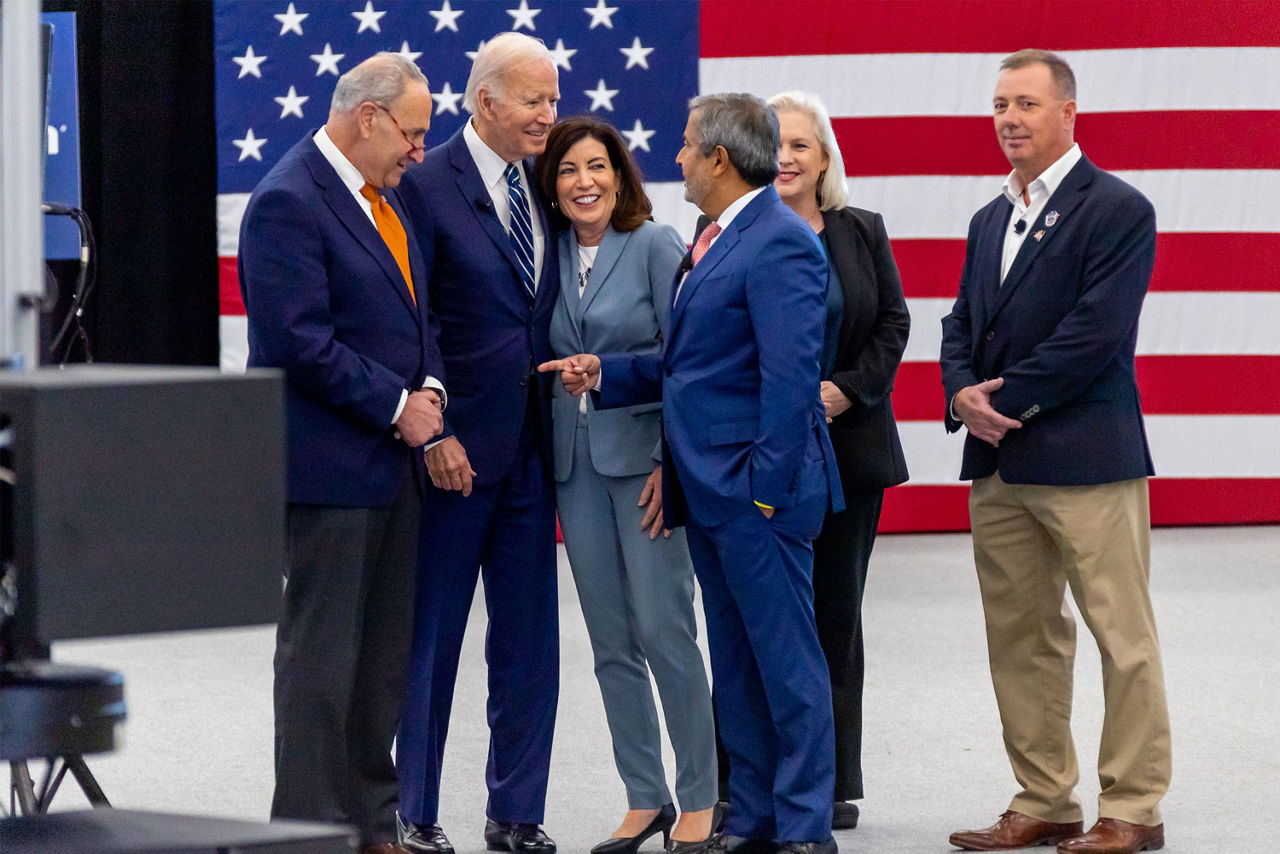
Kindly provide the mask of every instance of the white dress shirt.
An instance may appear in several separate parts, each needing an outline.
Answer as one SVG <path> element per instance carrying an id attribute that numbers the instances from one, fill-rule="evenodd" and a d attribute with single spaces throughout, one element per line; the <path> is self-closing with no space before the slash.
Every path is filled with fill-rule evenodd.
<path id="1" fill-rule="evenodd" d="M 371 204 L 360 192 L 367 182 L 356 166 L 355 167 L 330 138 L 323 125 L 312 138 L 320 152 L 335 171 L 371 223 L 376 227 Z M 447 395 L 443 386 L 435 377 L 428 375 L 424 380 L 422 388 L 431 388 L 437 391 L 441 398 L 442 410 L 447 403 Z M 407 402 L 409 391 L 403 390 L 393 417 L 389 423 L 393 424 L 399 419 Z"/>
<path id="2" fill-rule="evenodd" d="M 503 227 L 509 234 L 511 229 L 511 216 L 508 186 L 505 173 L 508 163 L 482 140 L 469 119 L 463 131 L 464 140 L 489 194 L 494 209 Z M 542 224 L 529 177 L 522 161 L 514 161 L 515 165 L 520 174 L 522 185 L 529 203 L 534 255 L 535 292 L 540 278 L 546 248 Z"/>
<path id="3" fill-rule="evenodd" d="M 1040 221 L 1045 205 L 1065 177 L 1081 158 L 1082 154 L 1078 144 L 1074 144 L 1069 150 L 1024 188 L 1016 172 L 1011 172 L 1003 186 L 1003 193 L 1013 205 L 1013 211 L 1008 224 L 1004 241 L 1001 268 L 1001 284 L 1007 274 L 1026 238 L 1044 227 Z M 1025 222 L 1021 235 L 1016 231 L 1017 222 Z M 1024 189 L 1029 200 L 1024 202 L 1023 193 Z"/>

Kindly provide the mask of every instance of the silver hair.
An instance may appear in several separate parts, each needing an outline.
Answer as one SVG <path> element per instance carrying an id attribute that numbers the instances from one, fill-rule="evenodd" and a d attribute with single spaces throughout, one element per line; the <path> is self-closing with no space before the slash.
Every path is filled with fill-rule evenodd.
<path id="1" fill-rule="evenodd" d="M 359 104 L 368 101 L 388 109 L 400 97 L 410 82 L 427 85 L 427 79 L 417 65 L 400 54 L 384 51 L 376 54 L 352 68 L 339 78 L 332 97 L 330 109 L 332 113 L 346 113 L 356 108 Z"/>
<path id="2" fill-rule="evenodd" d="M 694 97 L 689 103 L 690 118 L 700 141 L 700 152 L 703 157 L 709 156 L 718 145 L 724 147 L 739 176 L 752 187 L 761 187 L 773 183 L 778 173 L 779 126 L 775 112 L 761 98 L 745 93 L 723 93 Z"/>
<path id="3" fill-rule="evenodd" d="M 817 195 L 820 210 L 831 210 L 843 208 L 848 202 L 848 191 L 843 157 L 838 145 L 828 111 L 817 96 L 810 93 L 794 90 L 776 94 L 766 102 L 777 112 L 791 111 L 808 118 L 822 148 L 822 152 L 829 160 L 827 167 L 817 186 Z"/>
<path id="4" fill-rule="evenodd" d="M 523 60 L 544 60 L 554 68 L 555 64 L 553 56 L 541 40 L 518 32 L 503 32 L 483 44 L 474 60 L 463 98 L 463 108 L 475 115 L 477 95 L 480 89 L 485 89 L 495 98 L 502 99 L 507 95 L 504 86 L 509 68 Z"/>

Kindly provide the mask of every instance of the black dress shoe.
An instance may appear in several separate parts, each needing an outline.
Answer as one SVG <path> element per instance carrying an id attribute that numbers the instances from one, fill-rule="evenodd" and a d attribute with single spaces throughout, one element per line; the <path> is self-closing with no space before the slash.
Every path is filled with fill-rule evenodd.
<path id="1" fill-rule="evenodd" d="M 484 834 L 484 838 L 489 851 L 529 852 L 533 854 L 552 854 L 557 850 L 555 844 L 537 824 L 498 822 L 487 818 Z"/>
<path id="2" fill-rule="evenodd" d="M 729 802 L 724 800 L 719 800 L 714 806 L 712 820 L 712 835 L 723 832 L 724 824 L 728 815 L 731 810 Z"/>
<path id="3" fill-rule="evenodd" d="M 860 814 L 858 806 L 852 802 L 844 801 L 836 801 L 833 805 L 832 829 L 852 829 L 857 827 Z"/>
<path id="4" fill-rule="evenodd" d="M 455 850 L 438 824 L 418 825 L 404 819 L 397 813 L 397 830 L 401 846 L 410 851 L 428 854 L 453 854 Z"/>
<path id="5" fill-rule="evenodd" d="M 778 854 L 837 854 L 838 847 L 833 837 L 828 836 L 826 840 L 819 842 L 783 842 L 777 850 Z"/>
<path id="6" fill-rule="evenodd" d="M 660 808 L 658 815 L 638 834 L 632 837 L 614 837 L 601 842 L 590 849 L 591 854 L 635 854 L 646 840 L 658 833 L 663 835 L 664 848 L 668 844 L 670 831 L 676 820 L 676 811 L 673 804 L 669 803 Z"/>
<path id="7" fill-rule="evenodd" d="M 772 843 L 764 840 L 745 839 L 720 832 L 716 832 L 707 840 L 688 842 L 668 841 L 667 854 L 773 854 L 775 848 Z"/>

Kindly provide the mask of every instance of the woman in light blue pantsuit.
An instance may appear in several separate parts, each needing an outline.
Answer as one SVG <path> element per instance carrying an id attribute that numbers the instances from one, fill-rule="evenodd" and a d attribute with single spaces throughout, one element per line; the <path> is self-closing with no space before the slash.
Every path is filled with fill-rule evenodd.
<path id="1" fill-rule="evenodd" d="M 613 836 L 592 849 L 593 854 L 630 854 L 648 837 L 661 832 L 670 847 L 708 838 L 717 792 L 712 706 L 702 655 L 697 645 L 693 603 L 693 570 L 682 530 L 663 535 L 661 509 L 660 403 L 596 412 L 588 395 L 571 398 L 557 382 L 553 400 L 554 470 L 561 527 L 590 638 L 617 766 L 626 788 L 629 812 Z M 647 220 L 651 207 L 626 146 L 611 126 L 587 116 L 557 124 L 535 166 L 537 177 L 565 229 L 559 236 L 561 288 L 551 325 L 551 347 L 558 358 L 584 352 L 652 353 L 661 349 L 675 275 L 686 250 L 674 229 Z M 651 670 L 659 692 L 676 760 L 676 796 L 682 812 L 678 823 L 663 769 L 659 724 L 649 676 Z"/>

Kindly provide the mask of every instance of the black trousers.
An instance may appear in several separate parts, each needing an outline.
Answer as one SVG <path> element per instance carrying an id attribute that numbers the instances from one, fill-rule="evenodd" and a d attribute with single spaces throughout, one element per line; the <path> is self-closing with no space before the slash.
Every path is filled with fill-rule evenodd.
<path id="1" fill-rule="evenodd" d="M 862 737 L 862 703 L 864 679 L 864 651 L 861 610 L 864 587 L 883 502 L 884 489 L 846 492 L 846 509 L 838 513 L 827 512 L 820 536 L 813 542 L 814 558 L 813 580 L 815 616 L 820 643 L 827 661 L 830 677 L 835 728 L 836 775 L 834 799 L 840 801 L 860 799 L 864 796 L 861 759 Z M 721 800 L 727 800 L 728 758 L 716 730 Z"/>
<path id="2" fill-rule="evenodd" d="M 415 478 L 410 475 L 392 505 L 374 508 L 290 504 L 288 508 L 288 563 L 284 613 L 278 627 L 274 664 L 275 786 L 271 817 L 324 821 L 355 825 L 363 845 L 396 840 L 397 777 L 391 751 L 401 712 L 413 616 L 413 583 L 422 502 Z"/>

